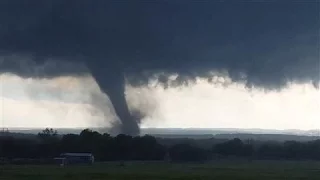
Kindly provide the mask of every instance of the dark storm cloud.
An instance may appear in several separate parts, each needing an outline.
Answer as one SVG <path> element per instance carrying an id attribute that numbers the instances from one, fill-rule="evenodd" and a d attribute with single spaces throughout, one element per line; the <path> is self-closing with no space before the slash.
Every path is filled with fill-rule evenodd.
<path id="1" fill-rule="evenodd" d="M 37 0 L 32 1 L 14 0 L 2 0 L 0 9 L 0 48 L 3 53 L 11 54 L 24 53 L 34 56 L 36 61 L 41 61 L 49 57 L 63 58 L 67 60 L 79 60 L 74 56 L 90 56 L 91 66 L 96 66 L 116 64 L 127 71 L 132 72 L 140 72 L 144 70 L 178 72 L 185 74 L 195 73 L 199 75 L 213 68 L 225 68 L 236 79 L 239 72 L 247 73 L 249 82 L 264 85 L 282 84 L 285 80 L 319 80 L 319 1 L 302 2 L 286 1 L 255 3 L 231 1 L 143 1 L 112 1 L 98 0 L 94 1 L 84 0 L 77 1 Z"/>
<path id="2" fill-rule="evenodd" d="M 1 0 L 0 5 L 0 50 L 3 55 L 24 54 L 33 57 L 35 64 L 40 64 L 48 58 L 76 62 L 85 62 L 102 89 L 111 96 L 118 97 L 116 101 L 120 99 L 119 90 L 123 91 L 123 73 L 131 74 L 130 79 L 135 82 L 145 82 L 146 76 L 141 72 L 167 72 L 178 73 L 181 81 L 196 76 L 206 76 L 208 71 L 215 69 L 226 69 L 234 80 L 240 80 L 240 74 L 245 73 L 248 82 L 248 86 L 255 85 L 269 88 L 280 87 L 288 81 L 296 81 L 300 82 L 311 81 L 317 84 L 319 80 L 319 1 L 300 2 L 296 1 L 273 1 L 264 2 L 234 1 L 202 1 L 180 0 L 146 1 L 68 0 L 35 0 L 31 1 L 15 0 Z M 29 71 L 17 70 L 11 65 L 10 69 L 3 62 L 0 69 L 23 75 L 27 75 Z M 64 70 L 57 68 L 50 75 L 59 75 Z M 86 71 L 71 67 L 69 73 Z M 126 103 L 120 102 L 119 107 Z"/>

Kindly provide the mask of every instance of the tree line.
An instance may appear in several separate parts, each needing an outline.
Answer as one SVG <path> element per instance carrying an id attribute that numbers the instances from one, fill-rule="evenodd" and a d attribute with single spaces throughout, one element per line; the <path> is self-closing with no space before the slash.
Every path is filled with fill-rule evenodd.
<path id="1" fill-rule="evenodd" d="M 196 144 L 183 141 L 168 145 L 164 143 L 165 139 L 158 139 L 152 136 L 148 135 L 134 137 L 122 134 L 113 137 L 107 133 L 101 133 L 87 129 L 83 130 L 80 134 L 73 134 L 59 135 L 58 132 L 52 129 L 45 129 L 33 139 L 25 139 L 8 136 L 0 136 L 0 158 L 9 160 L 18 158 L 41 159 L 51 159 L 60 155 L 60 153 L 69 152 L 88 152 L 93 153 L 97 161 L 131 161 L 135 160 L 144 161 L 158 161 L 166 160 L 183 162 L 188 161 L 201 162 L 225 157 L 255 159 L 271 159 L 320 160 L 320 140 L 304 142 L 293 141 L 279 142 L 261 142 L 250 140 L 243 141 L 237 138 L 223 141 L 219 140 L 218 143 L 214 143 L 210 146 L 203 147 Z"/>

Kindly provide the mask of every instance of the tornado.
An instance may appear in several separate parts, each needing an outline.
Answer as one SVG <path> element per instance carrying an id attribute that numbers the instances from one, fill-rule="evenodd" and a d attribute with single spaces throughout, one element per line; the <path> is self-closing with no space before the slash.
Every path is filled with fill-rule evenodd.
<path id="1" fill-rule="evenodd" d="M 130 113 L 127 103 L 125 95 L 125 78 L 123 73 L 120 67 L 110 66 L 112 67 L 101 64 L 93 63 L 88 62 L 88 66 L 91 73 L 94 78 L 103 92 L 107 94 L 114 108 L 116 114 L 121 122 L 121 129 L 120 133 L 134 136 L 139 135 L 139 125 L 137 121 Z"/>

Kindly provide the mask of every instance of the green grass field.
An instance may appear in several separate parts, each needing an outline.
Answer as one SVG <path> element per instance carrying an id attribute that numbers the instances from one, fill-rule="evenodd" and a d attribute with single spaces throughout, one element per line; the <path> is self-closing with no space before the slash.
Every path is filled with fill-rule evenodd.
<path id="1" fill-rule="evenodd" d="M 264 161 L 242 162 L 232 162 L 223 161 L 206 164 L 182 164 L 160 163 L 153 162 L 143 163 L 128 163 L 124 166 L 119 166 L 119 163 L 102 163 L 91 166 L 72 166 L 68 167 L 50 166 L 0 166 L 0 180 L 17 180 L 21 179 L 32 180 L 57 180 L 72 179 L 89 180 L 94 179 L 123 180 L 127 180 L 131 179 L 136 180 L 189 180 L 269 180 L 320 180 L 320 162 L 300 162 L 278 161 Z"/>

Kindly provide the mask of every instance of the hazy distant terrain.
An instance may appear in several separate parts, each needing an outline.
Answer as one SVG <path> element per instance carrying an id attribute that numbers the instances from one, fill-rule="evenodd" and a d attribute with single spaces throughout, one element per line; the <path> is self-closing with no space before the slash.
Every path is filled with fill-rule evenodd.
<path id="1" fill-rule="evenodd" d="M 218 139 L 228 139 L 239 138 L 243 140 L 250 139 L 254 140 L 267 141 L 289 141 L 293 140 L 298 141 L 309 141 L 314 140 L 320 138 L 319 131 L 313 130 L 308 131 L 298 130 L 276 130 L 254 129 L 200 129 L 192 128 L 188 129 L 170 128 L 145 128 L 141 130 L 141 135 L 148 134 L 160 138 L 180 138 L 203 139 L 215 138 Z M 29 137 L 43 130 L 44 129 L 9 129 L 10 134 L 21 137 Z M 57 129 L 59 134 L 79 134 L 83 129 L 62 129 Z M 91 129 L 103 133 L 107 132 L 111 134 L 108 129 L 100 128 L 93 128 Z"/>
<path id="2" fill-rule="evenodd" d="M 248 129 L 226 128 L 142 128 L 141 130 L 141 134 L 166 134 L 175 135 L 188 134 L 193 135 L 210 134 L 214 135 L 219 134 L 242 133 L 255 134 L 279 134 L 296 135 L 315 136 L 319 136 L 320 134 L 320 130 L 301 130 L 291 129 L 283 130 L 261 129 Z M 9 128 L 10 133 L 11 132 L 32 133 L 37 133 L 44 129 L 36 128 Z M 71 133 L 79 133 L 84 129 L 76 128 L 60 128 L 56 130 L 62 134 Z M 101 132 L 106 132 L 109 130 L 105 128 L 88 128 L 94 130 Z"/>

